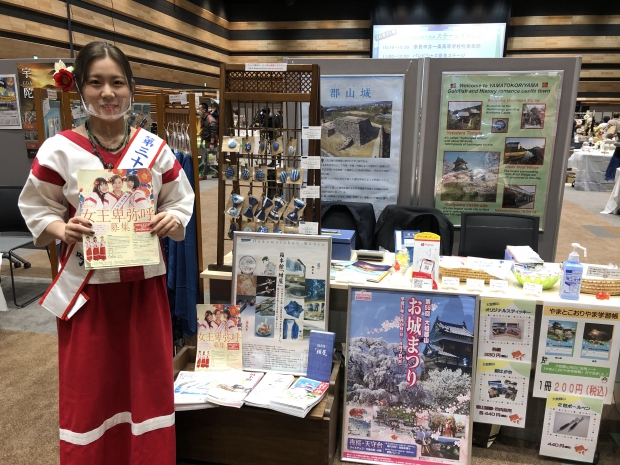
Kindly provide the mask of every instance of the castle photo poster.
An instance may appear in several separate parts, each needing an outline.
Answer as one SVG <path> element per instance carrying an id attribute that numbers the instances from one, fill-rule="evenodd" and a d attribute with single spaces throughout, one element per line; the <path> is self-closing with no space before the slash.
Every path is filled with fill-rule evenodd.
<path id="1" fill-rule="evenodd" d="M 372 202 L 377 217 L 386 205 L 397 203 L 399 180 L 402 124 L 403 76 L 321 76 L 321 199 L 328 201 Z"/>
<path id="2" fill-rule="evenodd" d="M 556 131 L 557 116 L 562 78 L 562 71 L 539 71 L 533 72 L 485 73 L 443 73 L 436 173 L 435 207 L 448 216 L 455 226 L 459 226 L 461 212 L 475 211 L 523 214 L 540 217 L 540 228 L 543 229 L 549 178 Z"/>

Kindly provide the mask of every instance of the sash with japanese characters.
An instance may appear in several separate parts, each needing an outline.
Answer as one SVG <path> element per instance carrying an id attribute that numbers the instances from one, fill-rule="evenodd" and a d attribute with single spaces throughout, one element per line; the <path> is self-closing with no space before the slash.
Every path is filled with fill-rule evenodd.
<path id="1" fill-rule="evenodd" d="M 156 235 L 151 235 L 150 221 L 155 212 L 151 169 L 165 145 L 165 141 L 145 130 L 137 130 L 129 145 L 113 169 L 79 170 L 77 174 L 79 195 L 78 214 L 91 222 L 93 235 L 83 235 L 83 242 L 72 245 L 55 280 L 39 302 L 42 306 L 62 319 L 69 319 L 89 299 L 82 291 L 94 269 L 116 268 L 143 265 L 158 265 L 160 260 L 159 241 Z M 147 200 L 138 207 L 133 203 L 134 193 L 139 190 Z M 112 192 L 119 200 L 115 202 L 105 202 Z M 101 202 L 83 202 L 87 198 L 100 198 Z"/>

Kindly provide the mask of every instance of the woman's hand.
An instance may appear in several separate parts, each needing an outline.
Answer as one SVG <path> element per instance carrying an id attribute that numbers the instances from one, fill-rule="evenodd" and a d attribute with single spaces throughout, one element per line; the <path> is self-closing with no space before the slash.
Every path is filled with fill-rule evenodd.
<path id="1" fill-rule="evenodd" d="M 69 245 L 82 241 L 83 235 L 95 235 L 95 232 L 92 228 L 92 223 L 86 219 L 80 216 L 75 216 L 68 221 L 64 226 L 64 238 L 60 238 Z"/>
<path id="2" fill-rule="evenodd" d="M 149 226 L 152 228 L 151 235 L 157 234 L 158 238 L 164 238 L 171 235 L 181 227 L 181 221 L 174 215 L 165 212 L 161 212 L 154 216 L 151 220 Z"/>

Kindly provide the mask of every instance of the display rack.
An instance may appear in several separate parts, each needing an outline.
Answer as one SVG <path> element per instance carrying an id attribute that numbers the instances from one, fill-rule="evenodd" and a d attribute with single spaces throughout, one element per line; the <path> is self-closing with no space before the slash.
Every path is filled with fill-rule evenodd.
<path id="1" fill-rule="evenodd" d="M 319 92 L 319 65 L 290 65 L 280 71 L 247 71 L 244 65 L 221 64 L 220 131 L 218 157 L 218 206 L 217 263 L 209 265 L 209 269 L 230 271 L 231 267 L 224 264 L 224 242 L 232 239 L 234 231 L 243 231 L 296 233 L 300 221 L 320 221 L 320 198 L 305 194 L 302 199 L 302 188 L 320 186 L 320 169 L 305 169 L 303 160 L 307 157 L 320 157 L 320 140 L 302 141 L 302 125 L 318 126 L 320 121 Z"/>
<path id="2" fill-rule="evenodd" d="M 194 94 L 183 94 L 187 100 L 180 103 L 175 103 L 165 102 L 163 95 L 157 95 L 157 107 L 162 116 L 158 125 L 158 136 L 166 139 L 166 133 L 169 127 L 176 125 L 183 127 L 189 137 L 189 149 L 192 159 L 192 165 L 195 195 L 195 209 L 196 229 L 197 233 L 196 242 L 198 258 L 198 269 L 203 270 L 203 264 L 201 209 L 200 196 L 199 173 L 198 167 L 199 163 L 199 158 L 197 144 L 197 139 L 200 123 L 200 119 L 197 115 L 197 96 Z M 204 298 L 204 285 L 203 280 L 199 280 L 199 303 L 202 303 Z"/>

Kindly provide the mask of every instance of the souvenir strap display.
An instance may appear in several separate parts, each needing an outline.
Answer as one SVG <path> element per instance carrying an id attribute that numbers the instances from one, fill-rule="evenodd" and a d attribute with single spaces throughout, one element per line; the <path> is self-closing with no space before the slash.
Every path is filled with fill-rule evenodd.
<path id="1" fill-rule="evenodd" d="M 58 274 L 39 302 L 44 308 L 63 320 L 67 320 L 72 316 L 89 300 L 82 290 L 90 278 L 93 270 L 87 271 L 84 265 L 85 261 L 81 242 L 72 245 L 67 254 Z M 132 138 L 127 148 L 120 158 L 115 168 L 120 169 L 135 169 L 152 168 L 166 143 L 157 136 L 145 130 L 138 129 Z"/>

